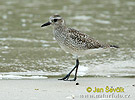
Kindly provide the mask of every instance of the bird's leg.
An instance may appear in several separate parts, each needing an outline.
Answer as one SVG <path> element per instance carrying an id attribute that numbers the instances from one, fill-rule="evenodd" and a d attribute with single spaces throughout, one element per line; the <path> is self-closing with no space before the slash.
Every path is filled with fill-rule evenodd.
<path id="1" fill-rule="evenodd" d="M 75 81 L 77 78 L 77 73 L 79 64 L 79 60 L 77 58 L 76 60 L 76 64 L 74 68 L 64 77 L 60 79 L 57 80 L 71 81 Z M 75 75 L 75 76 L 73 80 L 68 80 L 71 74 L 76 68 Z"/>
<path id="2" fill-rule="evenodd" d="M 77 73 L 79 65 L 79 61 L 78 58 L 76 62 L 77 62 L 76 72 L 75 70 L 75 76 L 73 80 L 74 81 L 76 81 L 77 77 Z"/>
<path id="3" fill-rule="evenodd" d="M 76 63 L 75 67 L 71 70 L 69 74 L 66 75 L 70 75 L 65 79 L 63 80 L 66 81 L 76 81 L 77 77 L 77 73 L 79 64 L 79 60 L 77 59 L 76 58 Z M 71 74 L 75 69 L 76 68 L 74 79 L 70 80 L 68 80 Z"/>
<path id="4" fill-rule="evenodd" d="M 66 76 L 60 79 L 57 80 L 68 80 L 69 78 L 71 73 L 73 72 L 76 67 L 76 65 Z"/>

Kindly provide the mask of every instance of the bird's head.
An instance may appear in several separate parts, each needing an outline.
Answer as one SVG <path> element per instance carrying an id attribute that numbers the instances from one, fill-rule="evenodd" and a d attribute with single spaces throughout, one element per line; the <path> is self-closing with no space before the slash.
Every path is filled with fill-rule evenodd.
<path id="1" fill-rule="evenodd" d="M 50 17 L 48 22 L 42 25 L 41 27 L 44 27 L 50 25 L 57 26 L 61 25 L 65 25 L 63 18 L 59 15 L 54 15 Z"/>

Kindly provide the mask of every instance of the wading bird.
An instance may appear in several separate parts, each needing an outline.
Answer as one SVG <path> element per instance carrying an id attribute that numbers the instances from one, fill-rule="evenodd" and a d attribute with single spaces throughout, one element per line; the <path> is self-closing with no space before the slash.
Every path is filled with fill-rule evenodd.
<path id="1" fill-rule="evenodd" d="M 118 48 L 118 46 L 106 44 L 104 44 L 93 38 L 88 35 L 77 30 L 72 28 L 67 27 L 65 23 L 65 20 L 59 15 L 54 15 L 50 17 L 48 22 L 42 25 L 41 27 L 48 26 L 48 25 L 52 25 L 53 27 L 53 33 L 55 37 L 55 38 L 60 46 L 64 51 L 72 54 L 76 56 L 76 64 L 74 68 L 64 77 L 58 80 L 71 81 L 75 81 L 77 78 L 77 74 L 79 63 L 79 61 L 78 56 L 80 55 L 84 55 L 91 54 L 93 52 L 97 52 L 104 49 L 111 48 L 111 47 L 114 48 Z M 69 80 L 69 78 L 71 74 L 75 69 L 75 75 L 73 79 L 71 80 Z"/>

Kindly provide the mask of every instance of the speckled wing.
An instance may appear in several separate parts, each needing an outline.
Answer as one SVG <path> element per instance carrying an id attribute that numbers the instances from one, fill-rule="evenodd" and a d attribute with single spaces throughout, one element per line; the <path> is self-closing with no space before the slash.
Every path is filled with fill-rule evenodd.
<path id="1" fill-rule="evenodd" d="M 72 49 L 75 48 L 79 50 L 84 50 L 91 49 L 102 48 L 103 47 L 102 43 L 100 43 L 96 40 L 94 38 L 88 37 L 90 36 L 84 33 L 81 33 L 81 32 L 71 28 L 68 28 L 67 31 L 67 37 L 65 41 L 66 42 L 68 42 L 68 47 L 69 45 Z"/>

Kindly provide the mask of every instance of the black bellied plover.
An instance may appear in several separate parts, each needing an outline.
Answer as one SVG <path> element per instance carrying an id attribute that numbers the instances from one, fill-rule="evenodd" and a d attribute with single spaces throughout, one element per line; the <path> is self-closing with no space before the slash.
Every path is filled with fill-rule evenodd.
<path id="1" fill-rule="evenodd" d="M 50 17 L 48 22 L 42 25 L 41 27 L 48 26 L 48 25 L 52 25 L 53 27 L 53 33 L 55 37 L 55 38 L 60 46 L 64 51 L 72 54 L 76 56 L 76 64 L 74 68 L 64 77 L 58 80 L 63 80 L 68 81 L 71 74 L 75 69 L 75 75 L 73 79 L 69 81 L 75 81 L 77 78 L 77 74 L 79 63 L 79 61 L 78 56 L 81 55 L 91 54 L 92 52 L 96 52 L 101 49 L 112 48 L 110 47 L 117 48 L 118 48 L 118 46 L 106 44 L 104 44 L 93 38 L 92 38 L 88 35 L 77 30 L 72 28 L 68 28 L 65 23 L 65 20 L 59 15 L 54 15 Z"/>

